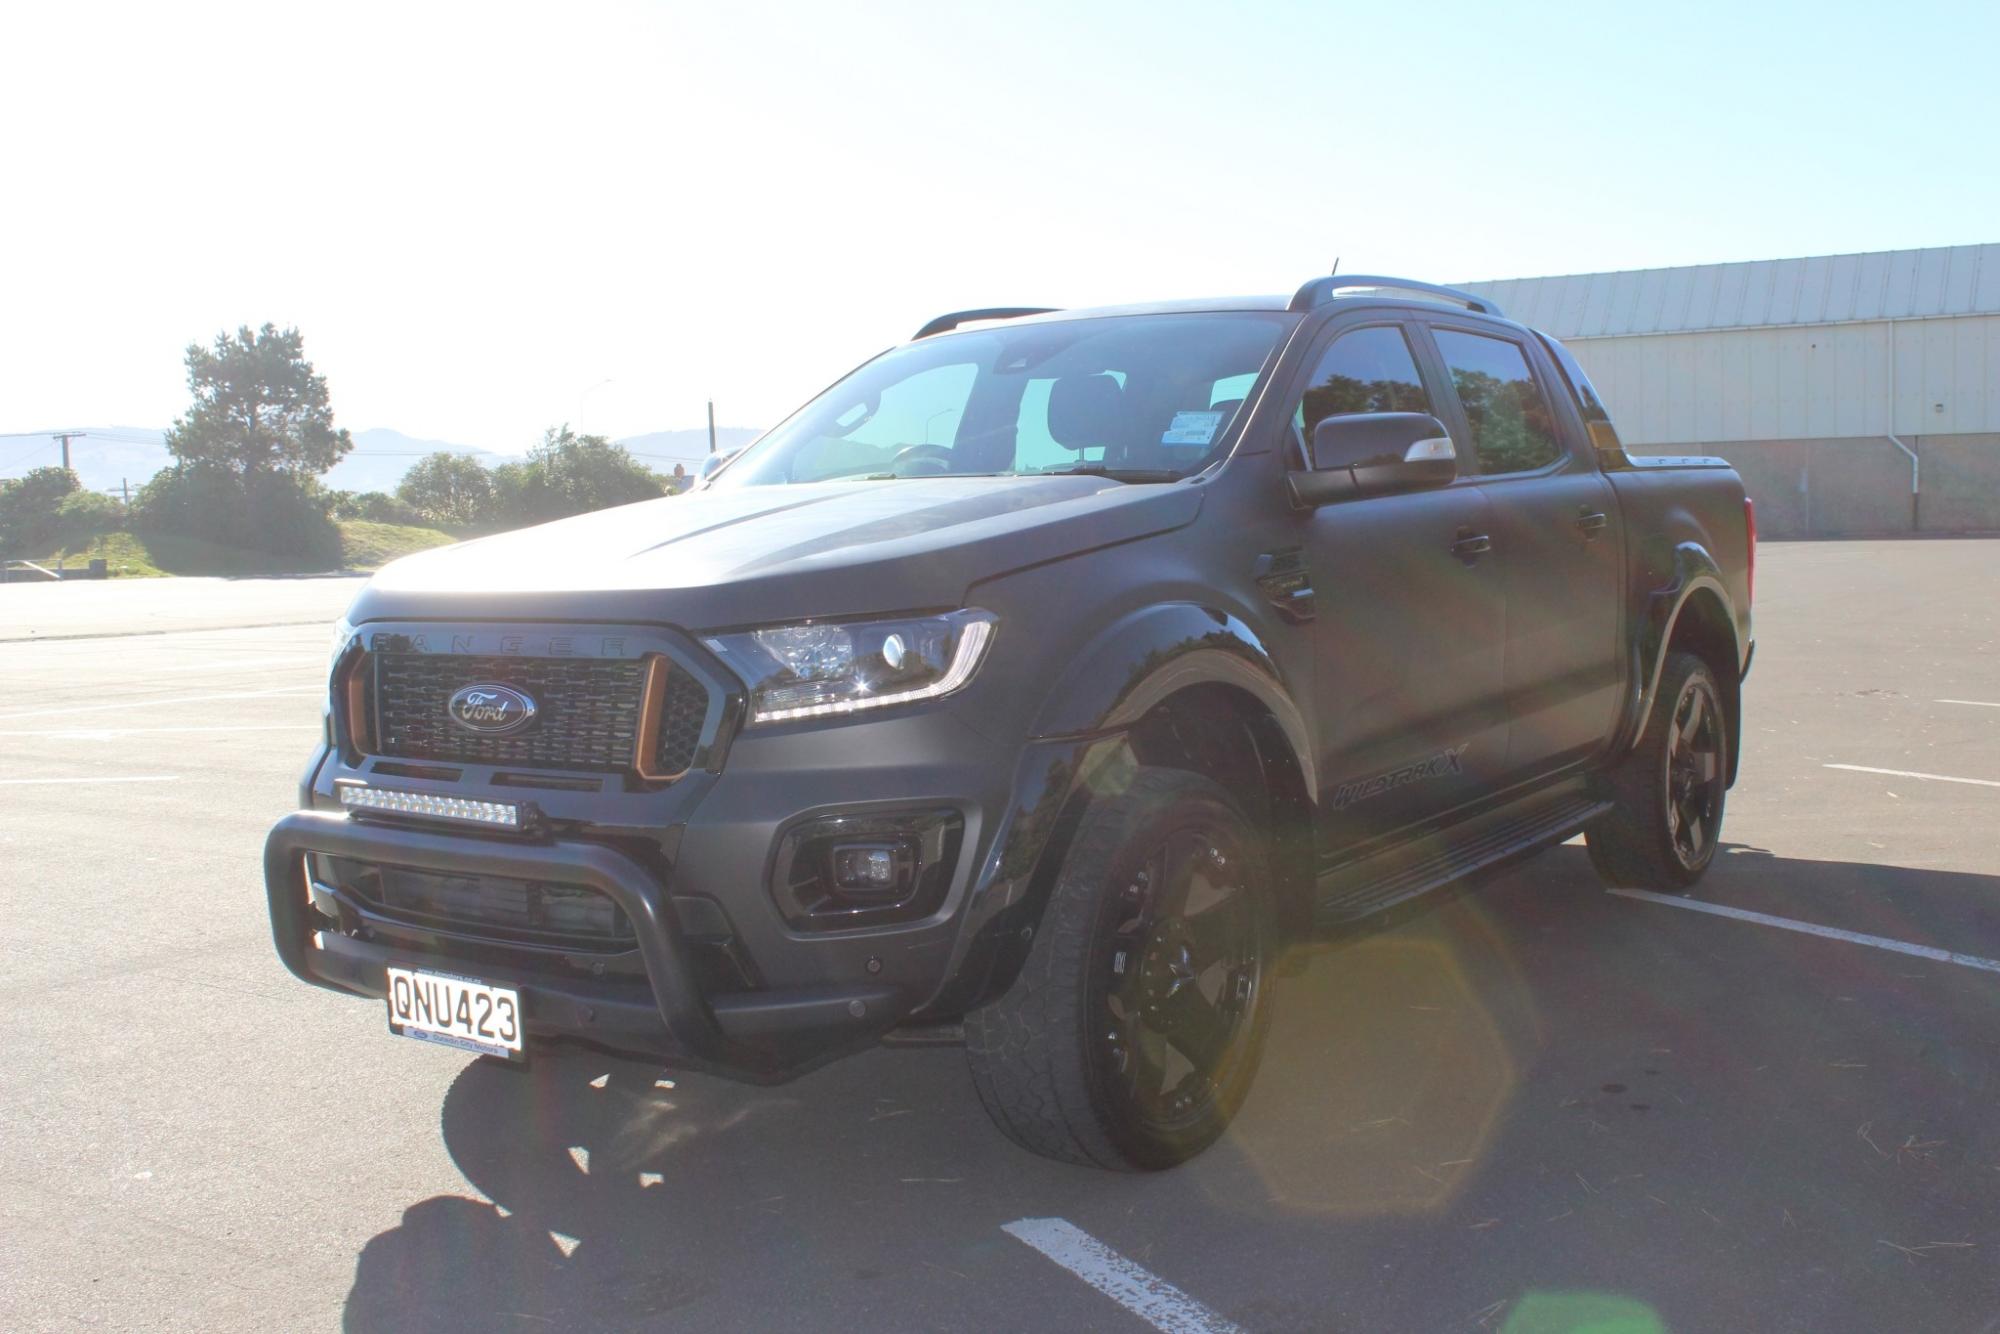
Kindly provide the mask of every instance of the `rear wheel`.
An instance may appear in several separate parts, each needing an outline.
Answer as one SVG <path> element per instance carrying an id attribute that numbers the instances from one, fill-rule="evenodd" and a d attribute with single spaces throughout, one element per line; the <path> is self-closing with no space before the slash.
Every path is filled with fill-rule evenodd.
<path id="1" fill-rule="evenodd" d="M 1668 655 L 1651 714 L 1638 746 L 1609 777 L 1610 795 L 1617 805 L 1589 829 L 1586 838 L 1591 861 L 1606 886 L 1674 891 L 1688 888 L 1706 871 L 1718 847 L 1726 797 L 1729 729 L 1715 675 L 1703 660 L 1687 652 Z"/>
<path id="2" fill-rule="evenodd" d="M 1168 1168 L 1198 1154 L 1223 1132 L 1251 1086 L 1267 1025 L 1273 934 L 1263 836 L 1215 782 L 1184 771 L 1141 768 L 1124 794 L 1096 802 L 1085 816 L 1061 870 L 1024 971 L 1006 997 L 966 1017 L 967 1049 L 975 1085 L 988 1112 L 1007 1136 L 1034 1152 L 1062 1160 L 1123 1170 Z"/>

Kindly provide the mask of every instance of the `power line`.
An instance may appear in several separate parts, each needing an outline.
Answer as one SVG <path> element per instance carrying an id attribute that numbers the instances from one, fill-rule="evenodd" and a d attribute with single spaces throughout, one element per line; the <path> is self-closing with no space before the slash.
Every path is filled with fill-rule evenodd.
<path id="1" fill-rule="evenodd" d="M 2 467 L 0 467 L 0 471 L 9 471 L 32 458 L 47 446 L 38 444 L 34 449 L 25 454 L 19 456 Z"/>
<path id="2" fill-rule="evenodd" d="M 35 431 L 17 432 L 0 432 L 0 438 L 20 438 L 43 437 L 66 433 L 73 434 L 107 435 L 132 434 L 145 428 L 59 428 Z"/>

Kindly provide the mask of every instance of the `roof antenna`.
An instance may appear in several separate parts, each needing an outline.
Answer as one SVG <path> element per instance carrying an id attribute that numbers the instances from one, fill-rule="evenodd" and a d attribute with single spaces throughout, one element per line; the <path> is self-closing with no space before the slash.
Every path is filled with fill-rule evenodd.
<path id="1" fill-rule="evenodd" d="M 1336 256 L 1330 275 L 1337 276 L 1340 257 Z"/>

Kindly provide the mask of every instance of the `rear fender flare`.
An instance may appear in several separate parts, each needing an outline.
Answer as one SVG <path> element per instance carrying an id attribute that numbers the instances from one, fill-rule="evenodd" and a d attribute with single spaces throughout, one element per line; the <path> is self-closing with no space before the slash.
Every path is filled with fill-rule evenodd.
<path id="1" fill-rule="evenodd" d="M 1646 595 L 1643 612 L 1635 629 L 1632 653 L 1634 689 L 1630 708 L 1614 753 L 1623 754 L 1637 747 L 1656 697 L 1669 646 L 1691 602 L 1699 595 L 1712 595 L 1722 607 L 1729 631 L 1733 658 L 1732 678 L 1721 683 L 1734 700 L 1742 660 L 1738 621 L 1720 567 L 1710 552 L 1696 542 L 1681 542 L 1672 553 L 1672 581 Z M 1732 782 L 1739 748 L 1741 721 L 1733 709 L 1730 766 Z"/>

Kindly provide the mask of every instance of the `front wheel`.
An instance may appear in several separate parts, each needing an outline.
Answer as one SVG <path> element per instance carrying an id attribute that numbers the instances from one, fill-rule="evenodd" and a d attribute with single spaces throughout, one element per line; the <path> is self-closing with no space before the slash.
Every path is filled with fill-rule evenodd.
<path id="1" fill-rule="evenodd" d="M 1706 871 L 1718 848 L 1726 796 L 1729 727 L 1715 675 L 1703 660 L 1687 652 L 1668 655 L 1653 706 L 1637 748 L 1608 776 L 1609 794 L 1616 804 L 1587 831 L 1587 850 L 1594 866 L 1606 887 L 1679 891 L 1688 888 Z"/>
<path id="2" fill-rule="evenodd" d="M 974 1083 L 985 1107 L 1003 1132 L 1026 1149 L 1057 1159 L 1121 1170 L 1165 1169 L 1197 1155 L 1223 1132 L 1249 1091 L 1269 1020 L 1273 930 L 1264 839 L 1223 790 L 1208 778 L 1177 770 L 1140 768 L 1125 793 L 1095 802 L 1077 830 L 1022 973 L 1005 997 L 966 1017 L 967 1049 Z"/>

